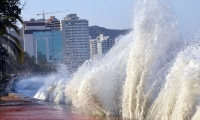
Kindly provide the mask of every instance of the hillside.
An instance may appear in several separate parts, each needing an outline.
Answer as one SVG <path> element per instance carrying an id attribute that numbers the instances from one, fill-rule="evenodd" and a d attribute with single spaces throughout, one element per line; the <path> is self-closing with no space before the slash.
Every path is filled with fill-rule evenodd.
<path id="1" fill-rule="evenodd" d="M 96 26 L 90 26 L 89 29 L 89 33 L 92 39 L 93 39 L 100 35 L 101 34 L 105 35 L 106 36 L 110 36 L 110 37 L 115 39 L 117 37 L 120 35 L 125 35 L 123 34 L 129 33 L 127 32 L 131 30 L 129 29 L 120 30 L 114 29 L 107 29 L 102 27 Z"/>

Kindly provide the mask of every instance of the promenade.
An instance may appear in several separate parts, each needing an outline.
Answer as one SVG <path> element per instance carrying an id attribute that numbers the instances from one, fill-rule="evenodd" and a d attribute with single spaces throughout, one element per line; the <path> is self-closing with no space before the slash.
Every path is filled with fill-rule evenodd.
<path id="1" fill-rule="evenodd" d="M 101 118 L 96 118 L 91 116 L 87 116 L 80 114 L 73 113 L 69 110 L 67 110 L 57 109 L 53 107 L 48 105 L 44 102 L 40 100 L 28 97 L 15 93 L 11 91 L 9 85 L 6 89 L 6 92 L 9 94 L 5 94 L 1 96 L 0 109 L 0 120 L 98 120 Z"/>

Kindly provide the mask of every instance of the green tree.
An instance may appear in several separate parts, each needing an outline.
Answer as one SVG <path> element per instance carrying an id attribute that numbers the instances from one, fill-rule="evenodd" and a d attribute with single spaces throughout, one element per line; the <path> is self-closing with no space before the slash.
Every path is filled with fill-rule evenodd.
<path id="1" fill-rule="evenodd" d="M 15 24 L 19 21 L 21 23 L 23 23 L 23 21 L 21 17 L 20 18 L 21 11 L 23 7 L 23 5 L 21 9 L 20 7 L 21 5 L 20 0 L 0 0 L 0 40 L 1 44 L 3 44 L 9 46 L 12 50 L 15 55 L 18 56 L 20 61 L 22 62 L 24 55 L 23 55 L 24 53 L 21 47 L 20 42 L 16 37 L 8 33 L 8 30 L 11 29 L 15 31 L 19 36 L 20 34 L 20 32 L 18 26 Z M 11 38 L 10 40 L 8 37 L 8 35 Z"/>
<path id="2" fill-rule="evenodd" d="M 56 70 L 56 65 L 52 64 L 47 62 L 46 59 L 41 59 L 43 60 L 38 61 L 38 64 L 36 64 L 36 60 L 34 56 L 30 56 L 29 54 L 25 52 L 24 54 L 24 58 L 23 63 L 20 64 L 18 60 L 16 60 L 16 57 L 11 55 L 8 56 L 6 62 L 7 71 L 8 71 L 10 75 L 11 73 L 23 75 L 32 74 L 36 75 L 37 74 L 48 74 L 54 72 L 56 72 L 57 68 Z"/>

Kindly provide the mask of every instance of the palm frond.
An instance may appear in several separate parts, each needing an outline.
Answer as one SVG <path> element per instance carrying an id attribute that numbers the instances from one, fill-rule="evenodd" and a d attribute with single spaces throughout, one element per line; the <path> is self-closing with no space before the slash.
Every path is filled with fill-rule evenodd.
<path id="1" fill-rule="evenodd" d="M 21 46 L 20 46 L 13 41 L 9 39 L 5 36 L 2 36 L 0 40 L 2 43 L 2 44 L 6 45 L 11 48 L 12 52 L 16 55 L 14 56 L 18 56 L 19 58 L 20 63 L 22 63 L 24 58 L 24 52 L 21 48 Z"/>
<path id="2" fill-rule="evenodd" d="M 16 44 L 20 47 L 21 47 L 21 45 L 19 39 L 14 36 L 11 34 L 7 32 L 5 32 L 5 36 L 6 35 L 12 38 Z M 9 40 L 10 40 L 10 39 L 9 38 Z"/>
<path id="3" fill-rule="evenodd" d="M 23 23 L 22 17 L 18 15 L 15 16 L 15 17 L 19 22 Z"/>
<path id="4" fill-rule="evenodd" d="M 9 24 L 8 26 L 10 27 L 8 28 L 12 28 L 19 36 L 20 34 L 20 32 L 19 27 L 13 24 Z"/>

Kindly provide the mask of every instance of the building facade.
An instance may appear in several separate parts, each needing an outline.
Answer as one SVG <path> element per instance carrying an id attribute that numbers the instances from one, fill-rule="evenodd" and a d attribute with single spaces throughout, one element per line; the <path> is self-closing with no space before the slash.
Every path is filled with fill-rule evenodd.
<path id="1" fill-rule="evenodd" d="M 33 19 L 30 20 L 25 22 L 23 27 L 24 45 L 24 51 L 26 51 L 31 56 L 35 56 L 36 60 L 36 62 L 41 59 L 45 59 L 49 62 L 59 62 L 63 60 L 62 53 L 62 33 L 60 29 L 60 21 L 53 16 L 51 16 L 50 19 L 46 20 L 42 19 L 37 20 Z"/>
<path id="2" fill-rule="evenodd" d="M 113 41 L 112 38 L 111 40 L 109 36 L 105 36 L 102 34 L 101 34 L 95 39 L 90 39 L 90 59 L 94 59 L 99 58 L 103 56 L 105 54 L 111 49 L 114 44 L 113 45 Z"/>
<path id="3" fill-rule="evenodd" d="M 89 30 L 88 21 L 84 19 L 79 19 L 76 14 L 70 14 L 63 18 L 64 19 L 60 21 L 53 16 L 46 20 L 42 19 L 38 20 L 31 19 L 31 20 L 24 23 L 24 50 L 30 54 L 30 56 L 35 56 L 37 60 L 46 59 L 50 62 L 62 61 L 63 62 L 68 66 L 69 70 L 73 71 L 75 70 L 87 60 L 90 58 L 89 37 Z"/>
<path id="4" fill-rule="evenodd" d="M 61 23 L 63 38 L 63 59 L 64 61 L 67 65 L 70 70 L 73 71 L 75 70 L 87 60 L 90 58 L 89 47 L 89 32 L 88 21 L 84 19 L 79 19 L 76 14 L 68 14 Z"/>
<path id="5" fill-rule="evenodd" d="M 61 29 L 61 24 L 60 19 L 59 21 L 56 17 L 55 19 L 55 16 L 50 16 L 50 18 L 45 21 L 45 27 L 49 27 L 50 29 L 55 31 L 56 30 L 60 31 Z"/>
<path id="6" fill-rule="evenodd" d="M 63 58 L 62 49 L 62 32 L 60 31 L 47 31 L 43 32 L 33 32 L 33 37 L 36 47 L 35 46 L 37 53 L 36 57 L 35 55 L 37 61 L 43 60 L 44 59 L 48 61 L 49 62 L 62 62 Z"/>
<path id="7" fill-rule="evenodd" d="M 90 41 L 90 59 L 94 59 L 98 57 L 97 46 L 97 40 L 95 39 L 90 39 L 89 43 Z"/>
<path id="8" fill-rule="evenodd" d="M 35 44 L 36 44 L 33 38 L 33 32 L 37 32 L 50 31 L 50 28 L 45 27 L 45 21 L 43 19 L 37 20 L 31 19 L 30 21 L 26 21 L 24 24 L 23 28 L 24 40 L 24 51 L 25 51 L 31 56 L 36 56 L 36 50 L 35 46 L 36 48 Z"/>

